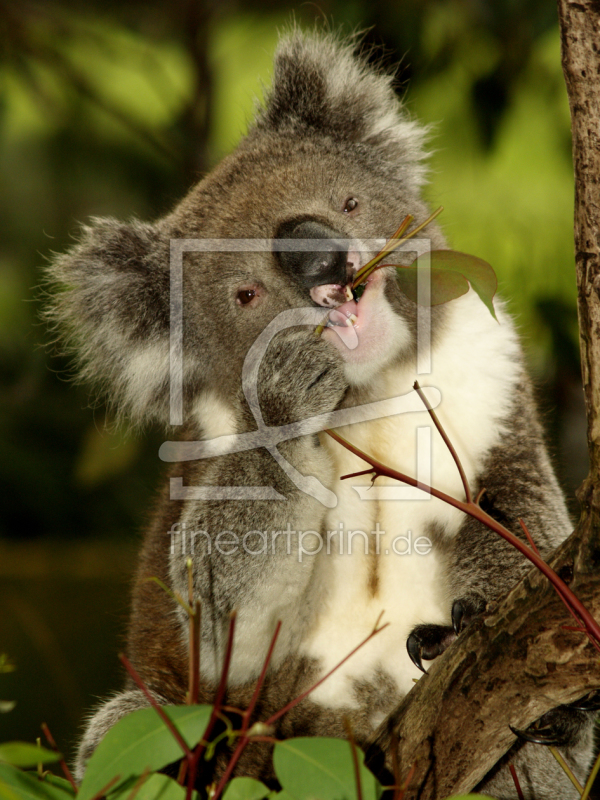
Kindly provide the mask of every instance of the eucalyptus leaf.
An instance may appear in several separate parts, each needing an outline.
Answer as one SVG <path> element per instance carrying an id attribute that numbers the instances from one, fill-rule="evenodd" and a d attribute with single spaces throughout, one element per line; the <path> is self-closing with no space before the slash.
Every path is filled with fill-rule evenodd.
<path id="1" fill-rule="evenodd" d="M 223 796 L 223 800 L 261 800 L 271 794 L 269 788 L 259 781 L 248 777 L 237 777 L 230 781 L 226 788 Z M 277 793 L 274 797 L 280 797 Z"/>
<path id="2" fill-rule="evenodd" d="M 430 272 L 431 278 L 430 286 L 422 288 L 418 286 L 418 273 L 423 268 L 412 266 L 405 267 L 397 267 L 396 272 L 397 281 L 403 293 L 412 301 L 421 305 L 435 306 L 449 302 L 467 293 L 469 289 L 469 283 L 463 275 L 432 268 Z"/>
<path id="3" fill-rule="evenodd" d="M 54 785 L 47 781 L 40 781 L 36 773 L 28 773 L 8 764 L 0 763 L 0 800 L 72 800 L 74 794 L 67 792 L 64 788 Z"/>
<path id="4" fill-rule="evenodd" d="M 132 712 L 121 719 L 109 730 L 88 762 L 85 775 L 78 794 L 78 800 L 90 800 L 114 778 L 120 776 L 117 786 L 133 776 L 139 776 L 146 770 L 156 771 L 184 756 L 181 748 L 154 708 L 149 707 Z M 193 748 L 200 740 L 206 728 L 212 709 L 207 705 L 190 706 L 163 706 L 164 711 L 175 724 L 189 747 Z"/>
<path id="5" fill-rule="evenodd" d="M 65 778 L 47 771 L 43 774 L 43 780 L 53 786 L 60 788 L 72 797 L 75 797 L 75 790 L 69 781 Z"/>
<path id="6" fill-rule="evenodd" d="M 29 743 L 16 741 L 0 744 L 0 762 L 5 762 L 14 766 L 24 768 L 35 767 L 40 763 L 53 763 L 59 761 L 62 757 L 60 754 L 42 747 Z"/>
<path id="7" fill-rule="evenodd" d="M 408 267 L 396 267 L 397 278 L 403 292 L 413 301 L 417 303 L 417 270 L 424 268 L 428 258 L 431 271 L 431 294 L 430 305 L 438 305 L 460 297 L 468 291 L 469 283 L 493 316 L 497 320 L 493 303 L 493 299 L 497 289 L 497 278 L 493 269 L 489 263 L 475 256 L 451 250 L 435 250 L 420 256 Z"/>
<path id="8" fill-rule="evenodd" d="M 186 787 L 182 786 L 170 777 L 161 774 L 153 773 L 146 777 L 143 783 L 136 791 L 134 796 L 135 800 L 185 800 L 186 792 Z M 117 793 L 109 792 L 110 800 L 124 799 L 128 798 L 134 789 L 133 785 L 134 781 L 127 781 Z"/>
<path id="9" fill-rule="evenodd" d="M 277 742 L 274 751 L 274 764 L 277 777 L 284 790 L 296 800 L 353 800 L 358 796 L 351 747 L 348 741 L 332 738 L 304 737 Z M 376 800 L 376 778 L 364 765 L 364 755 L 359 749 L 358 756 L 363 800 Z"/>

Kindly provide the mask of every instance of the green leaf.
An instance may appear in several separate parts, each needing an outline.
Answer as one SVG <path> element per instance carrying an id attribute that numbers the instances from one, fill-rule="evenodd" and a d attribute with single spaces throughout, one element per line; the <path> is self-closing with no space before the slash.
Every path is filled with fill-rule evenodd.
<path id="1" fill-rule="evenodd" d="M 4 701 L 0 700 L 0 713 L 7 713 L 13 710 L 16 705 L 16 701 Z"/>
<path id="2" fill-rule="evenodd" d="M 160 774 L 153 773 L 147 776 L 141 787 L 135 791 L 135 800 L 184 800 L 186 795 L 186 788 L 180 785 L 170 777 Z M 121 784 L 121 789 L 115 793 L 111 791 L 109 794 L 110 800 L 117 800 L 117 798 L 128 798 L 134 789 L 135 780 Z"/>
<path id="3" fill-rule="evenodd" d="M 138 776 L 148 769 L 152 771 L 158 770 L 182 757 L 182 751 L 172 734 L 153 708 L 144 708 L 128 714 L 109 730 L 90 759 L 78 795 L 78 800 L 90 800 L 116 776 L 120 775 L 119 785 L 133 776 Z M 193 748 L 200 740 L 206 728 L 212 709 L 207 705 L 191 706 L 163 706 L 164 710 L 177 727 L 189 747 Z"/>
<path id="4" fill-rule="evenodd" d="M 7 764 L 0 763 L 0 800 L 72 800 L 73 795 L 46 781 L 39 781 L 37 774 L 27 773 Z"/>
<path id="5" fill-rule="evenodd" d="M 431 273 L 431 298 L 430 305 L 438 305 L 459 297 L 466 293 L 469 283 L 496 320 L 493 301 L 497 288 L 497 279 L 494 271 L 490 264 L 483 260 L 474 256 L 450 250 L 433 250 L 429 254 L 420 256 L 410 267 L 396 267 L 397 278 L 403 292 L 413 301 L 417 303 L 417 273 L 429 256 Z"/>
<path id="6" fill-rule="evenodd" d="M 274 751 L 274 763 L 276 775 L 284 790 L 296 800 L 352 800 L 357 797 L 356 783 L 350 742 L 339 739 L 312 737 L 291 739 L 276 743 Z M 372 773 L 364 766 L 364 754 L 358 751 L 363 800 L 376 800 L 376 780 Z"/>
<path id="7" fill-rule="evenodd" d="M 43 776 L 43 781 L 48 783 L 61 789 L 68 793 L 71 797 L 75 797 L 75 791 L 69 781 L 63 777 L 46 771 Z"/>
<path id="8" fill-rule="evenodd" d="M 5 762 L 14 766 L 24 768 L 37 766 L 40 763 L 51 763 L 59 761 L 62 757 L 59 753 L 28 743 L 22 742 L 8 742 L 0 745 L 0 762 Z"/>
<path id="9" fill-rule="evenodd" d="M 186 788 L 178 784 L 175 780 L 164 775 L 152 774 L 144 783 L 135 796 L 136 800 L 184 800 L 186 793 Z"/>
<path id="10" fill-rule="evenodd" d="M 420 267 L 411 266 L 396 268 L 397 281 L 403 293 L 412 301 L 421 305 L 437 306 L 449 302 L 467 293 L 469 289 L 469 283 L 462 274 L 431 268 L 430 303 L 425 303 L 423 295 L 418 295 L 418 272 Z"/>
<path id="11" fill-rule="evenodd" d="M 264 784 L 257 780 L 246 777 L 240 777 L 232 779 L 227 786 L 223 796 L 223 800 L 261 800 L 270 794 L 270 790 Z"/>

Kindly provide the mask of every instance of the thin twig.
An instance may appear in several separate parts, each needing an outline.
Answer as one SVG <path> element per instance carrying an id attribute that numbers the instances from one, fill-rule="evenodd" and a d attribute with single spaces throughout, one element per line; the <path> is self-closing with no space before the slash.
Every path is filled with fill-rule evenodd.
<path id="1" fill-rule="evenodd" d="M 448 449 L 454 461 L 459 473 L 463 486 L 467 503 L 472 503 L 472 497 L 470 487 L 459 457 L 456 451 L 433 409 L 430 404 L 417 381 L 415 381 L 413 387 L 416 391 L 424 404 L 430 416 Z"/>
<path id="2" fill-rule="evenodd" d="M 144 580 L 156 583 L 162 590 L 185 610 L 188 615 L 192 613 L 192 609 L 183 599 L 179 593 L 173 591 L 160 579 L 156 576 L 150 576 Z"/>
<path id="3" fill-rule="evenodd" d="M 352 287 L 355 288 L 366 280 L 379 262 L 389 254 L 398 248 L 402 244 L 412 238 L 419 232 L 428 225 L 444 210 L 441 205 L 436 211 L 431 214 L 428 218 L 414 229 L 407 235 L 397 238 L 400 230 L 401 234 L 412 220 L 410 220 L 406 225 L 408 217 L 404 220 L 400 227 L 374 258 L 365 264 L 356 274 L 353 281 Z"/>
<path id="4" fill-rule="evenodd" d="M 591 772 L 587 780 L 581 796 L 581 800 L 588 800 L 589 795 L 594 783 L 599 770 L 600 770 L 600 753 L 595 762 Z"/>
<path id="5" fill-rule="evenodd" d="M 262 670 L 256 684 L 254 692 L 247 709 L 244 713 L 244 723 L 242 724 L 248 725 L 256 704 L 266 677 L 267 670 L 271 661 L 277 639 L 281 630 L 282 622 L 278 621 L 263 666 Z"/>
<path id="6" fill-rule="evenodd" d="M 371 633 L 361 642 L 345 657 L 337 664 L 324 676 L 307 690 L 291 701 L 285 706 L 266 720 L 264 724 L 269 726 L 298 704 L 314 691 L 360 649 L 372 638 L 386 628 L 390 623 L 386 623 L 378 628 L 379 622 L 383 613 L 383 611 L 379 616 Z"/>
<path id="7" fill-rule="evenodd" d="M 357 800 L 363 800 L 360 770 L 360 767 L 355 739 L 350 722 L 346 717 L 344 720 L 344 725 L 350 747 L 355 777 Z"/>
<path id="8" fill-rule="evenodd" d="M 519 522 L 522 529 L 525 534 L 530 545 L 533 550 L 541 557 L 538 549 L 528 529 L 523 520 L 519 518 Z"/>
<path id="9" fill-rule="evenodd" d="M 187 773 L 186 794 L 186 800 L 191 800 L 195 785 L 198 764 L 208 745 L 214 727 L 221 716 L 221 710 L 226 691 L 233 649 L 233 644 L 237 612 L 234 610 L 230 615 L 229 631 L 222 670 L 219 684 L 207 726 L 201 739 L 189 757 L 189 764 Z"/>
<path id="10" fill-rule="evenodd" d="M 380 261 L 389 253 L 393 251 L 401 242 L 400 238 L 406 229 L 414 219 L 413 215 L 408 214 L 401 223 L 397 229 L 373 258 L 368 261 L 365 265 L 358 270 L 353 279 L 352 288 L 355 288 L 366 279 Z"/>
<path id="11" fill-rule="evenodd" d="M 162 707 L 156 701 L 124 653 L 120 653 L 119 658 L 132 678 L 161 718 L 174 737 L 187 758 L 192 759 L 192 752 L 178 730 L 175 724 L 168 716 Z"/>
<path id="12" fill-rule="evenodd" d="M 550 746 L 549 749 L 567 776 L 573 784 L 580 795 L 583 793 L 583 788 L 578 780 L 559 751 L 555 746 Z"/>
<path id="13" fill-rule="evenodd" d="M 509 764 L 509 768 L 512 776 L 519 800 L 525 800 L 516 771 L 513 764 Z"/>
<path id="14" fill-rule="evenodd" d="M 242 753 L 250 739 L 248 733 L 249 723 L 265 680 L 267 671 L 270 663 L 281 627 L 281 621 L 278 621 L 259 677 L 256 683 L 254 691 L 248 707 L 244 713 L 242 720 L 241 735 L 238 741 L 235 749 L 228 763 L 225 771 L 212 795 L 211 800 L 218 800 L 218 798 L 223 791 Z"/>
<path id="15" fill-rule="evenodd" d="M 397 800 L 401 790 L 400 783 L 400 767 L 398 755 L 399 741 L 395 731 L 391 729 L 390 734 L 390 745 L 392 764 L 392 772 L 394 780 L 394 784 L 393 791 L 394 789 L 393 800 Z"/>
<path id="16" fill-rule="evenodd" d="M 72 775 L 63 757 L 60 758 L 59 764 L 66 778 L 77 794 L 78 791 L 78 787 L 74 780 Z M 41 728 L 52 750 L 58 753 L 59 749 L 46 723 L 42 723 Z"/>
<path id="17" fill-rule="evenodd" d="M 406 792 L 415 773 L 417 764 L 414 762 L 411 767 L 402 787 L 398 787 L 397 794 L 395 794 L 394 800 L 403 800 Z"/>

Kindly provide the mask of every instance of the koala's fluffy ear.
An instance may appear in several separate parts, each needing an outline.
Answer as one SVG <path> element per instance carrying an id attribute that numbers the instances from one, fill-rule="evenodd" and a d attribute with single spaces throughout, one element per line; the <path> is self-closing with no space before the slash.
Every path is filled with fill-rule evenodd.
<path id="1" fill-rule="evenodd" d="M 409 188 L 417 191 L 425 180 L 424 147 L 427 130 L 409 118 L 393 88 L 393 76 L 369 66 L 364 55 L 357 54 L 355 45 L 342 42 L 332 34 L 308 33 L 295 30 L 280 41 L 275 55 L 273 84 L 265 99 L 265 107 L 259 111 L 255 123 L 256 130 L 278 132 L 290 136 L 328 136 L 337 141 L 365 146 L 373 151 L 374 161 L 381 169 L 385 162 Z"/>
<path id="2" fill-rule="evenodd" d="M 80 242 L 69 252 L 56 258 L 48 270 L 50 279 L 57 287 L 46 315 L 69 350 L 77 355 L 83 378 L 101 386 L 119 413 L 126 413 L 136 422 L 152 418 L 167 421 L 169 394 L 169 241 L 162 237 L 158 226 L 136 222 L 124 224 L 112 219 L 96 219 L 85 229 Z"/>

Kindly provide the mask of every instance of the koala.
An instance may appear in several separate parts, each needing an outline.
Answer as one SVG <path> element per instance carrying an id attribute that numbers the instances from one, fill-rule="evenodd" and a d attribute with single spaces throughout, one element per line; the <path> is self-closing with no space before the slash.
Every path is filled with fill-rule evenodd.
<path id="1" fill-rule="evenodd" d="M 370 278 L 360 299 L 350 298 L 345 288 L 409 213 L 420 223 L 430 214 L 423 200 L 427 131 L 408 116 L 387 74 L 331 33 L 292 31 L 281 39 L 275 56 L 273 84 L 241 143 L 166 216 L 153 223 L 95 218 L 71 251 L 56 258 L 49 271 L 58 286 L 49 314 L 78 360 L 82 377 L 99 385 L 118 412 L 137 424 L 158 420 L 179 440 L 164 443 L 161 456 L 172 465 L 147 531 L 135 579 L 127 651 L 133 665 L 159 703 L 184 703 L 188 677 L 188 622 L 184 610 L 149 577 L 157 577 L 173 591 L 187 597 L 188 559 L 192 562 L 194 594 L 202 602 L 200 701 L 211 702 L 220 676 L 232 612 L 237 611 L 227 704 L 240 708 L 248 703 L 278 622 L 282 624 L 255 716 L 262 720 L 318 681 L 366 638 L 380 617 L 389 624 L 277 723 L 276 736 L 313 735 L 346 736 L 345 718 L 362 747 L 411 688 L 425 661 L 438 657 L 474 617 L 499 600 L 531 567 L 519 553 L 475 521 L 423 491 L 365 475 L 339 480 L 365 469 L 365 463 L 323 432 L 328 426 L 383 463 L 460 498 L 464 490 L 455 463 L 412 386 L 419 379 L 456 449 L 474 493 L 485 487 L 484 507 L 521 537 L 519 518 L 525 519 L 543 558 L 572 531 L 564 500 L 549 459 L 515 327 L 498 299 L 496 321 L 472 290 L 448 304 L 423 309 L 400 291 L 393 265 L 411 263 L 416 253 L 448 247 L 439 226 L 431 224 L 410 247 L 395 251 Z M 527 798 L 579 796 L 545 747 L 520 742 L 511 754 Z M 131 681 L 91 715 L 79 749 L 77 773 L 81 780 L 87 760 L 108 729 L 124 715 L 148 703 Z M 583 781 L 590 760 L 592 727 L 585 712 L 562 709 L 564 755 Z M 249 745 L 237 772 L 272 781 L 269 745 Z M 496 798 L 517 797 L 508 769 L 495 768 L 477 789 Z M 326 318 L 321 335 L 314 328 Z"/>

